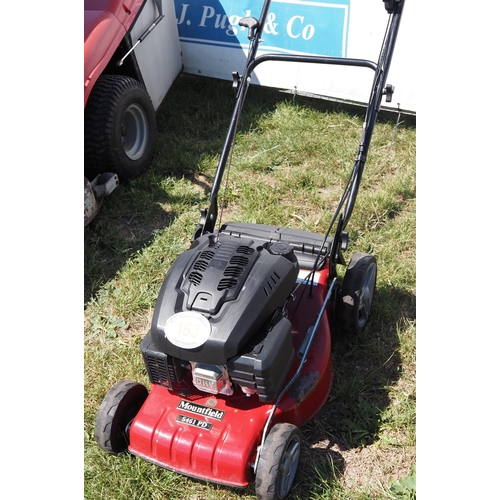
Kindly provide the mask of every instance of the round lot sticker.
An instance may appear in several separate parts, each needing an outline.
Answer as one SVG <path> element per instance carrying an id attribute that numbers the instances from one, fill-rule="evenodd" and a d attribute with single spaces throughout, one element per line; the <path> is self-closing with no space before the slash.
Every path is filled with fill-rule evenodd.
<path id="1" fill-rule="evenodd" d="M 196 312 L 188 311 L 173 314 L 167 321 L 165 331 L 166 338 L 173 344 L 179 347 L 187 349 L 192 349 L 203 345 L 209 337 L 211 332 L 211 326 L 208 320 L 202 315 Z"/>

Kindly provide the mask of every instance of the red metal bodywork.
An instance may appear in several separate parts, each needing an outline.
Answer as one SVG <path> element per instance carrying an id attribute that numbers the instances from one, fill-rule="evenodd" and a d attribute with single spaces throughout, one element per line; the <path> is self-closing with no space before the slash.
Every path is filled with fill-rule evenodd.
<path id="1" fill-rule="evenodd" d="M 131 425 L 129 452 L 155 464 L 188 476 L 216 483 L 239 487 L 247 486 L 253 476 L 253 467 L 266 423 L 272 409 L 272 404 L 259 402 L 257 395 L 246 396 L 239 390 L 229 397 L 203 393 L 194 388 L 187 393 L 175 393 L 163 387 L 153 384 L 149 396 Z M 331 364 L 331 341 L 329 321 L 326 312 L 322 317 L 299 377 L 280 401 L 271 423 L 288 422 L 300 427 L 310 420 L 323 406 L 330 392 L 333 374 Z M 289 316 L 292 320 L 292 332 L 294 348 L 297 353 L 309 328 L 315 324 L 327 293 L 328 265 L 316 273 L 316 282 L 310 297 L 310 285 L 301 285 L 295 294 L 297 299 L 289 305 Z M 301 362 L 297 357 L 289 373 L 286 383 L 294 376 Z"/>
<path id="2" fill-rule="evenodd" d="M 95 82 L 107 65 L 121 42 L 131 27 L 146 0 L 85 0 L 84 5 L 84 104 L 86 105 L 90 92 Z"/>

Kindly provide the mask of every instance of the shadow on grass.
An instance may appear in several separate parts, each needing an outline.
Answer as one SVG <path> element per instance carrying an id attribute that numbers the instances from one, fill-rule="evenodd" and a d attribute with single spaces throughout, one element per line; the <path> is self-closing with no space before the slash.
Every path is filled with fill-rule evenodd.
<path id="1" fill-rule="evenodd" d="M 115 192 L 112 198 L 106 199 L 96 218 L 85 228 L 84 239 L 84 301 L 86 305 L 102 285 L 114 277 L 116 273 L 133 254 L 151 243 L 157 228 L 168 226 L 177 215 L 175 212 L 165 213 L 158 204 L 167 202 L 165 193 L 158 190 L 150 195 L 153 205 L 147 209 L 133 203 L 124 203 L 127 197 L 124 191 L 131 188 L 120 186 L 121 193 Z"/>
<path id="2" fill-rule="evenodd" d="M 217 158 L 221 153 L 235 102 L 230 82 L 181 74 L 172 86 L 166 99 L 157 114 L 158 135 L 154 158 L 151 167 L 138 178 L 121 184 L 104 202 L 96 217 L 84 231 L 84 304 L 86 305 L 104 284 L 110 280 L 132 255 L 151 244 L 156 232 L 169 226 L 181 213 L 194 206 L 198 209 L 207 207 L 213 174 L 204 172 L 203 158 Z M 256 88 L 247 99 L 248 108 L 240 119 L 240 130 L 247 130 L 259 115 L 272 109 L 280 97 L 274 89 Z M 177 181 L 184 179 L 193 186 L 192 194 L 172 195 L 164 185 L 167 178 Z M 193 234 L 200 219 L 196 217 L 193 221 Z M 161 205 L 167 205 L 172 208 L 164 209 Z"/>
<path id="3" fill-rule="evenodd" d="M 332 355 L 334 374 L 334 379 L 329 398 L 318 414 L 302 430 L 305 443 L 304 459 L 299 474 L 303 479 L 304 485 L 310 494 L 316 487 L 313 481 L 307 481 L 308 477 L 320 478 L 331 484 L 336 483 L 345 470 L 345 463 L 342 455 L 343 451 L 372 444 L 376 441 L 381 430 L 383 412 L 390 404 L 388 389 L 397 383 L 401 373 L 401 360 L 398 327 L 402 319 L 411 320 L 415 319 L 415 297 L 395 287 L 382 285 L 377 291 L 372 318 L 366 329 L 357 337 L 347 337 L 338 332 L 334 331 Z M 301 498 L 306 493 L 303 489 L 297 498 Z"/>
<path id="4" fill-rule="evenodd" d="M 157 114 L 158 137 L 152 166 L 138 178 L 121 184 L 104 202 L 95 219 L 84 230 L 84 305 L 88 302 L 104 284 L 114 277 L 116 273 L 133 254 L 150 245 L 156 232 L 167 227 L 182 213 L 195 205 L 198 209 L 205 206 L 210 189 L 211 178 L 206 180 L 194 175 L 199 172 L 199 160 L 202 155 L 217 155 L 221 150 L 233 105 L 230 92 L 222 91 L 221 86 L 227 83 L 197 78 L 186 78 L 183 74 L 174 83 L 166 100 Z M 173 195 L 165 185 L 167 179 L 178 181 L 184 179 L 195 188 L 182 194 Z M 198 223 L 196 218 L 193 222 L 193 233 Z M 216 97 L 207 100 L 208 95 Z M 165 209 L 162 205 L 170 207 Z"/>
<path id="5" fill-rule="evenodd" d="M 377 290 L 377 302 L 374 307 L 374 315 L 367 329 L 357 338 L 341 338 L 333 345 L 333 361 L 335 376 L 330 399 L 325 409 L 334 440 L 342 450 L 372 444 L 377 438 L 380 430 L 381 416 L 389 404 L 388 388 L 396 384 L 401 374 L 401 361 L 398 325 L 403 317 L 412 321 L 415 317 L 414 311 L 415 297 L 393 287 L 384 286 Z"/>

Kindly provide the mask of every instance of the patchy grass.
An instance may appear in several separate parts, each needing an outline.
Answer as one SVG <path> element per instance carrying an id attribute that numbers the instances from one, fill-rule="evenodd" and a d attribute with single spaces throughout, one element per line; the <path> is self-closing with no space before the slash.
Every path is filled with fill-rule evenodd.
<path id="1" fill-rule="evenodd" d="M 101 400 L 116 381 L 129 378 L 149 385 L 139 346 L 149 326 L 159 288 L 173 260 L 186 248 L 198 224 L 200 208 L 207 206 L 211 184 L 234 104 L 231 83 L 182 75 L 176 82 L 158 115 L 159 139 L 152 167 L 141 177 L 122 185 L 107 199 L 95 220 L 85 230 L 85 399 L 84 403 L 85 499 L 254 499 L 253 485 L 242 491 L 194 481 L 162 469 L 128 455 L 107 455 L 98 448 L 93 437 L 95 420 Z M 297 499 L 411 499 L 414 491 L 416 387 L 415 378 L 416 307 L 415 276 L 416 177 L 415 124 L 400 123 L 393 142 L 395 118 L 387 115 L 377 124 L 356 206 L 348 226 L 351 240 L 347 257 L 356 250 L 375 254 L 378 262 L 378 280 L 372 320 L 359 338 L 335 337 L 332 358 L 335 375 L 330 397 L 320 413 L 302 429 L 305 441 L 303 459 L 290 497 Z M 271 89 L 250 88 L 233 153 L 227 189 L 221 193 L 222 219 L 281 225 L 323 234 L 326 229 L 354 162 L 365 112 L 359 108 L 346 108 L 334 103 L 289 96 Z"/>

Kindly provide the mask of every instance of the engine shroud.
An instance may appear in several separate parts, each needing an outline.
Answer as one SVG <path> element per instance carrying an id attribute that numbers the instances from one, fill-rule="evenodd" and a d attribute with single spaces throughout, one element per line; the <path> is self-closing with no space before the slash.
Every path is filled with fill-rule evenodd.
<path id="1" fill-rule="evenodd" d="M 299 266 L 291 246 L 283 242 L 265 243 L 257 242 L 250 238 L 236 237 L 224 234 L 217 235 L 210 234 L 202 236 L 193 242 L 191 248 L 180 255 L 169 270 L 159 294 L 153 317 L 150 335 L 151 342 L 158 351 L 178 359 L 214 365 L 225 365 L 228 359 L 236 356 L 255 334 L 269 323 L 276 311 L 282 307 L 294 288 L 299 271 Z M 173 315 L 185 311 L 194 311 L 206 317 L 210 324 L 210 335 L 203 345 L 193 348 L 187 348 L 176 345 L 167 338 L 167 322 Z"/>

